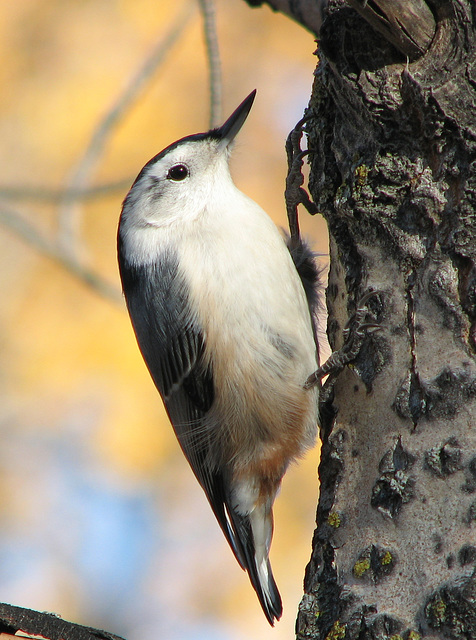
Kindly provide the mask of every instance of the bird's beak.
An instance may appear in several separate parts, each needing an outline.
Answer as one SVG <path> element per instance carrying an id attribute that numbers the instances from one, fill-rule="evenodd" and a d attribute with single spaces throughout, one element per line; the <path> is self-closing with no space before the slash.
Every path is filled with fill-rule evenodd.
<path id="1" fill-rule="evenodd" d="M 219 151 L 223 150 L 228 147 L 242 127 L 250 111 L 256 94 L 256 90 L 253 90 L 248 96 L 237 108 L 226 121 L 223 125 L 216 130 L 216 134 L 220 139 L 218 147 Z"/>

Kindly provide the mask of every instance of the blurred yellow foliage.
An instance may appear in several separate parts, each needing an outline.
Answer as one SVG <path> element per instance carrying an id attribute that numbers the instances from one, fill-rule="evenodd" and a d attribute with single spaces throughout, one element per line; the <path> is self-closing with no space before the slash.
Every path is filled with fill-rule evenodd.
<path id="1" fill-rule="evenodd" d="M 101 297 L 56 262 L 41 255 L 9 229 L 0 226 L 1 284 L 0 323 L 2 352 L 0 383 L 3 454 L 0 479 L 0 521 L 5 522 L 0 540 L 0 559 L 6 554 L 14 561 L 13 574 L 0 562 L 0 600 L 52 612 L 140 640 L 151 638 L 291 638 L 306 563 L 309 557 L 317 494 L 317 451 L 287 475 L 276 509 L 276 528 L 272 559 L 284 598 L 285 615 L 274 631 L 269 629 L 246 578 L 236 564 L 176 444 L 167 417 L 140 356 L 124 306 Z M 57 231 L 58 200 L 8 196 L 11 187 L 61 191 L 88 147 L 92 135 L 151 51 L 188 5 L 192 17 L 179 39 L 111 131 L 92 171 L 89 186 L 132 180 L 146 161 L 174 139 L 208 128 L 208 78 L 201 18 L 196 3 L 146 0 L 90 1 L 26 0 L 0 5 L 0 137 L 0 205 L 14 210 L 50 240 Z M 225 116 L 255 87 L 259 90 L 256 103 L 237 144 L 233 166 L 237 184 L 267 210 L 279 225 L 286 227 L 283 193 L 286 165 L 283 141 L 307 105 L 315 65 L 313 37 L 288 19 L 265 8 L 251 10 L 242 0 L 220 0 L 217 4 Z M 86 202 L 77 209 L 81 242 L 78 256 L 119 289 L 116 261 L 116 229 L 125 188 Z M 302 225 L 319 253 L 328 252 L 323 220 L 306 217 Z M 134 515 L 121 521 L 122 508 L 123 500 Z"/>

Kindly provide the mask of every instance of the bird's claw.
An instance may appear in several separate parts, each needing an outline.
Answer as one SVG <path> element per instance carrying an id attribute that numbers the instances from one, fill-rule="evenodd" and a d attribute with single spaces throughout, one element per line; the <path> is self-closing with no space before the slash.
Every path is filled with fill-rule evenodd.
<path id="1" fill-rule="evenodd" d="M 338 350 L 332 353 L 325 363 L 318 368 L 314 373 L 309 376 L 304 385 L 304 389 L 310 389 L 320 382 L 323 377 L 327 375 L 335 377 L 347 365 L 354 361 L 360 351 L 365 338 L 368 333 L 372 333 L 381 329 L 381 325 L 376 322 L 365 322 L 365 319 L 369 312 L 367 304 L 370 299 L 383 293 L 379 291 L 370 291 L 360 299 L 357 309 L 353 315 L 349 320 L 343 332 L 344 342 L 343 346 Z"/>
<path id="2" fill-rule="evenodd" d="M 309 150 L 301 150 L 301 143 L 304 125 L 312 116 L 305 116 L 300 120 L 289 134 L 286 141 L 286 150 L 288 166 L 288 171 L 286 179 L 285 198 L 291 238 L 293 240 L 299 239 L 299 227 L 297 210 L 299 203 L 303 205 L 309 213 L 313 214 L 317 213 L 317 208 L 303 187 L 304 179 L 302 172 L 303 159 L 309 152 Z"/>

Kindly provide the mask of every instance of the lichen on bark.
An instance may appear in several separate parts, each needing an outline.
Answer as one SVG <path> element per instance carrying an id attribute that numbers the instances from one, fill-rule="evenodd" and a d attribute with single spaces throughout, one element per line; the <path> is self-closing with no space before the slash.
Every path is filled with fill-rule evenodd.
<path id="1" fill-rule="evenodd" d="M 369 290 L 381 291 L 380 330 L 368 337 L 356 362 L 338 376 L 322 428 L 321 490 L 312 557 L 306 572 L 305 593 L 297 623 L 297 638 L 394 639 L 475 637 L 476 444 L 476 8 L 470 0 L 455 2 L 428 2 L 436 21 L 436 34 L 426 54 L 411 63 L 351 9 L 332 1 L 322 31 L 314 86 L 309 108 L 310 190 L 318 209 L 328 223 L 330 238 L 330 268 L 327 301 L 329 316 L 328 335 L 333 350 L 342 346 L 343 330 L 361 297 Z"/>

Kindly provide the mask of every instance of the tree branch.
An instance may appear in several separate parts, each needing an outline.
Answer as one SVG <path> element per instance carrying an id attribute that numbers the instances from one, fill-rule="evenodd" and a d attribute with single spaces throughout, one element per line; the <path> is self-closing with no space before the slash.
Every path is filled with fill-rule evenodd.
<path id="1" fill-rule="evenodd" d="M 347 0 L 348 4 L 361 14 L 369 23 L 401 52 L 412 61 L 423 54 L 428 48 L 435 34 L 436 28 L 435 19 L 425 0 L 405 0 L 405 2 L 395 2 L 395 0 Z M 325 10 L 328 0 L 244 0 L 252 7 L 260 6 L 266 2 L 274 11 L 278 11 L 288 16 L 319 37 L 322 22 L 325 16 Z M 338 4 L 342 5 L 344 1 L 340 0 Z"/>
<path id="2" fill-rule="evenodd" d="M 71 253 L 58 244 L 46 238 L 18 212 L 8 208 L 4 205 L 0 205 L 0 224 L 9 229 L 43 255 L 54 260 L 89 287 L 105 298 L 117 304 L 123 300 L 120 291 L 96 272 L 83 264 Z"/>
<path id="3" fill-rule="evenodd" d="M 327 0 L 244 0 L 252 7 L 256 7 L 261 6 L 265 3 L 270 6 L 272 10 L 280 12 L 288 16 L 317 36 L 319 33 L 323 19 L 323 13 Z"/>
<path id="4" fill-rule="evenodd" d="M 221 68 L 215 12 L 215 8 L 213 0 L 199 0 L 199 4 L 203 20 L 203 25 L 207 56 L 209 75 L 210 101 L 210 128 L 214 128 L 221 123 L 222 115 L 222 91 Z"/>
<path id="5" fill-rule="evenodd" d="M 411 60 L 423 55 L 431 43 L 435 33 L 436 27 L 435 18 L 424 0 L 405 0 L 405 2 L 395 2 L 395 0 L 348 0 L 349 4 L 380 33 L 400 51 Z"/>
<path id="6" fill-rule="evenodd" d="M 0 606 L 0 633 L 11 633 L 15 634 L 19 631 L 25 634 L 32 635 L 50 640 L 124 640 L 118 636 L 108 632 L 93 628 L 80 625 L 66 621 L 56 615 L 49 613 L 45 613 L 1 603 Z"/>
<path id="7" fill-rule="evenodd" d="M 91 201 L 105 197 L 116 192 L 122 192 L 130 187 L 135 177 L 131 176 L 113 182 L 75 190 L 69 189 L 57 189 L 53 188 L 24 185 L 13 186 L 5 185 L 0 185 L 0 199 L 16 202 L 33 201 L 54 204 L 61 202 Z"/>

